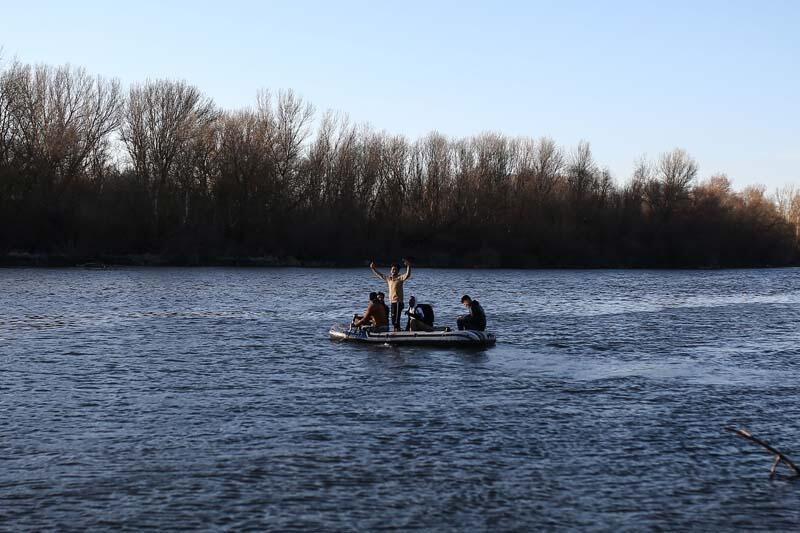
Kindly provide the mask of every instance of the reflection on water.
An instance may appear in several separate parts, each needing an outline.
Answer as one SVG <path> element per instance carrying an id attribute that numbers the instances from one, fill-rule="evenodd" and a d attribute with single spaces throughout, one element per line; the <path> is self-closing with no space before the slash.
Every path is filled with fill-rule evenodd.
<path id="1" fill-rule="evenodd" d="M 364 307 L 367 293 L 381 287 L 367 270 L 235 269 L 118 269 L 109 271 L 0 269 L 0 529 L 183 528 L 371 530 L 390 527 L 433 530 L 562 528 L 601 529 L 795 529 L 800 518 L 800 493 L 795 482 L 767 479 L 770 457 L 721 431 L 726 424 L 743 426 L 800 458 L 800 363 L 800 271 L 478 271 L 416 270 L 405 294 L 435 304 L 437 321 L 455 323 L 461 294 L 468 293 L 482 301 L 499 341 L 495 348 L 469 351 L 337 344 L 327 340 L 326 329 Z"/>

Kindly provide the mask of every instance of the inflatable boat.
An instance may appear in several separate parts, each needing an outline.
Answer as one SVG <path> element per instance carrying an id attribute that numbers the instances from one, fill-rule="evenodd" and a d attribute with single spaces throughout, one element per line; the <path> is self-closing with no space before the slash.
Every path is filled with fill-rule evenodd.
<path id="1" fill-rule="evenodd" d="M 369 328 L 361 328 L 349 326 L 333 326 L 329 332 L 331 340 L 367 344 L 414 345 L 437 346 L 462 346 L 487 347 L 495 344 L 496 338 L 494 334 L 487 332 L 469 330 L 461 331 L 454 331 L 447 328 L 440 328 L 432 332 L 412 331 L 373 331 Z"/>

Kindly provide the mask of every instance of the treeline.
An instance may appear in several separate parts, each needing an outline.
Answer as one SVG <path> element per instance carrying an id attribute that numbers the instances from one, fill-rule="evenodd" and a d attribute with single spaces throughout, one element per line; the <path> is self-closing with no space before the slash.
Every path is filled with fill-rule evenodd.
<path id="1" fill-rule="evenodd" d="M 251 109 L 223 111 L 191 84 L 167 80 L 147 81 L 124 90 L 117 81 L 91 76 L 81 68 L 37 66 L 11 62 L 0 71 L 0 258 L 22 253 L 108 262 L 127 256 L 148 256 L 183 264 L 234 262 L 267 257 L 305 262 L 357 263 L 366 259 L 414 257 L 418 264 L 468 266 L 694 267 L 785 265 L 797 263 L 800 194 L 789 188 L 770 198 L 760 186 L 734 192 L 725 175 L 698 182 L 698 164 L 684 151 L 675 149 L 654 161 L 642 160 L 629 181 L 621 186 L 595 160 L 586 142 L 567 152 L 549 139 L 511 138 L 493 132 L 456 140 L 434 133 L 416 140 L 371 130 L 331 113 L 316 118 L 312 106 L 290 91 L 260 94 Z"/>

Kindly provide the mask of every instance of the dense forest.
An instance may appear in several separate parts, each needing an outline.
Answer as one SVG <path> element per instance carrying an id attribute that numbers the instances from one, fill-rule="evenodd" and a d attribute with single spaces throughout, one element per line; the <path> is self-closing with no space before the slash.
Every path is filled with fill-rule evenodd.
<path id="1" fill-rule="evenodd" d="M 251 109 L 221 110 L 198 89 L 182 81 L 149 80 L 124 90 L 118 81 L 92 76 L 81 68 L 29 65 L 11 61 L 0 65 L 0 263 L 78 264 L 86 261 L 191 264 L 358 264 L 369 260 L 408 257 L 425 266 L 579 267 L 688 267 L 775 266 L 797 264 L 800 192 L 790 187 L 768 196 L 762 186 L 734 191 L 724 174 L 699 180 L 697 163 L 684 150 L 674 149 L 653 160 L 641 160 L 629 180 L 620 185 L 595 159 L 587 142 L 566 150 L 549 139 L 512 138 L 491 132 L 454 140 L 434 132 L 416 141 L 357 125 L 334 113 L 315 115 L 313 107 L 291 91 L 259 94 Z"/>

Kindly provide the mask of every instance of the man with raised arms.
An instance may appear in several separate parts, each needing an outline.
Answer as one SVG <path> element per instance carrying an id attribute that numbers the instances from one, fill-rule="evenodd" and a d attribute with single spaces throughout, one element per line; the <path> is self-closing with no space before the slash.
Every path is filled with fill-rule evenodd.
<path id="1" fill-rule="evenodd" d="M 376 276 L 387 283 L 389 292 L 391 323 L 395 331 L 400 331 L 400 322 L 404 299 L 403 294 L 403 283 L 409 279 L 411 275 L 411 263 L 407 260 L 403 258 L 403 262 L 406 267 L 405 273 L 399 275 L 399 267 L 396 263 L 392 265 L 388 276 L 378 271 L 374 262 L 370 262 L 370 268 Z"/>

